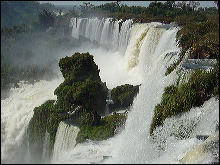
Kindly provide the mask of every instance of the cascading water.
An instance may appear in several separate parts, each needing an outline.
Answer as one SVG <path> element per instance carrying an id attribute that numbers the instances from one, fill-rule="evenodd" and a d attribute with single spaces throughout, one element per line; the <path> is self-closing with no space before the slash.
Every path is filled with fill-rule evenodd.
<path id="1" fill-rule="evenodd" d="M 177 55 L 180 51 L 176 42 L 176 34 L 179 29 L 173 26 L 155 22 L 142 24 L 136 23 L 134 25 L 132 20 L 115 20 L 108 18 L 103 19 L 93 18 L 72 18 L 70 22 L 73 28 L 72 33 L 72 37 L 76 39 L 83 37 L 96 42 L 99 46 L 87 42 L 83 43 L 81 47 L 73 48 L 71 55 L 76 52 L 88 52 L 94 56 L 94 59 L 100 70 L 100 76 L 103 82 L 106 82 L 109 89 L 128 83 L 134 85 L 140 85 L 140 91 L 134 100 L 133 105 L 129 111 L 124 131 L 105 141 L 88 141 L 75 145 L 74 141 L 78 131 L 74 126 L 70 126 L 62 121 L 60 124 L 57 133 L 51 163 L 180 163 L 187 162 L 187 152 L 202 142 L 194 137 L 198 134 L 205 134 L 209 135 L 215 132 L 214 124 L 220 123 L 218 117 L 219 105 L 218 101 L 212 98 L 204 103 L 203 107 L 194 108 L 189 112 L 183 115 L 170 118 L 165 120 L 163 127 L 158 127 L 154 132 L 155 138 L 150 137 L 149 130 L 154 111 L 154 107 L 161 101 L 162 95 L 165 87 L 174 83 L 178 76 L 175 71 L 165 77 L 166 68 L 177 58 Z M 25 136 L 25 130 L 33 114 L 34 107 L 38 106 L 47 100 L 54 98 L 53 91 L 62 81 L 57 81 L 47 82 L 41 81 L 42 85 L 35 84 L 31 86 L 23 85 L 22 88 L 12 89 L 14 91 L 9 98 L 1 101 L 2 107 L 1 120 L 1 143 L 2 152 L 1 161 L 7 163 L 21 163 L 25 162 L 21 160 L 22 154 L 16 156 L 15 152 L 21 150 L 21 142 L 26 141 Z M 175 131 L 182 129 L 183 134 L 186 133 L 185 128 L 189 128 L 189 137 L 185 139 L 178 138 Z M 49 136 L 45 132 L 44 153 L 47 153 L 47 149 Z M 202 159 L 199 163 L 205 163 L 210 162 L 211 157 Z M 207 126 L 207 120 L 212 122 Z M 68 145 L 70 141 L 74 144 Z M 31 160 L 26 162 L 31 163 Z"/>
<path id="2" fill-rule="evenodd" d="M 72 18 L 69 25 L 73 27 L 72 33 L 72 37 L 77 39 L 81 36 L 82 36 L 92 41 L 95 41 L 99 43 L 99 44 L 112 51 L 119 51 L 123 53 L 125 50 L 127 46 L 128 41 L 130 37 L 130 35 L 131 25 L 133 21 L 130 19 L 122 23 L 122 20 L 117 21 L 110 18 L 106 18 L 101 19 L 95 18 L 92 19 L 88 18 Z"/>
<path id="3" fill-rule="evenodd" d="M 46 81 L 42 80 L 33 84 L 26 84 L 23 82 L 18 83 L 20 88 L 11 88 L 11 92 L 9 97 L 4 100 L 1 100 L 1 159 L 2 163 L 31 163 L 28 157 L 28 143 L 27 132 L 26 132 L 28 124 L 30 120 L 33 115 L 33 111 L 34 107 L 40 106 L 42 104 L 46 101 L 50 99 L 56 99 L 56 97 L 53 93 L 55 89 L 62 81 L 62 79 L 58 79 L 60 80 Z"/>
<path id="4" fill-rule="evenodd" d="M 75 147 L 76 143 L 76 140 L 75 140 L 79 131 L 79 128 L 75 126 L 67 124 L 63 122 L 60 122 L 56 135 L 56 138 L 54 146 L 52 162 L 55 162 L 60 159 L 61 156 L 62 158 L 62 154 L 65 154 L 65 152 L 69 152 L 67 151 Z"/>
<path id="5" fill-rule="evenodd" d="M 151 122 L 153 115 L 153 111 L 156 104 L 160 102 L 164 87 L 172 83 L 173 83 L 174 79 L 172 74 L 166 77 L 165 76 L 166 66 L 171 63 L 172 63 L 175 58 L 175 56 L 168 61 L 165 57 L 167 53 L 173 52 L 177 54 L 179 51 L 175 41 L 175 36 L 178 29 L 176 28 L 171 28 L 167 30 L 163 28 L 158 28 L 159 23 L 153 23 L 143 28 L 143 32 L 140 38 L 142 38 L 143 42 L 138 51 L 139 53 L 139 65 L 138 63 L 139 70 L 142 70 L 143 78 L 143 82 L 140 88 L 140 91 L 135 100 L 132 107 L 131 111 L 129 112 L 124 131 L 121 135 L 119 135 L 117 146 L 118 146 L 114 151 L 112 159 L 110 159 L 106 162 L 121 163 L 149 163 L 158 156 L 157 152 L 154 148 L 154 144 L 150 142 L 150 137 L 149 130 Z M 140 43 L 140 40 L 137 41 Z"/>
<path id="6" fill-rule="evenodd" d="M 45 133 L 45 137 L 43 146 L 42 159 L 43 164 L 44 163 L 48 163 L 50 159 L 49 156 L 50 158 L 49 154 L 50 146 L 50 134 L 46 131 Z"/>

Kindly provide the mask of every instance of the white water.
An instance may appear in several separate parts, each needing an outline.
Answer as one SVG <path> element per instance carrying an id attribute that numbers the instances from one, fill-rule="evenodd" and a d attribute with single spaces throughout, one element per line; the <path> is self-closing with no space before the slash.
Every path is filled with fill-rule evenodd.
<path id="1" fill-rule="evenodd" d="M 45 135 L 45 137 L 43 147 L 42 158 L 42 162 L 47 163 L 49 162 L 50 158 L 49 159 L 50 154 L 49 156 L 50 142 L 50 135 L 46 130 Z"/>
<path id="2" fill-rule="evenodd" d="M 79 128 L 75 126 L 67 124 L 64 122 L 60 122 L 57 132 L 55 140 L 54 148 L 53 152 L 53 156 L 52 161 L 56 163 L 56 161 L 60 159 L 60 157 L 58 156 L 65 154 L 69 150 L 75 147 L 76 144 L 76 140 L 75 140 L 79 131 Z"/>
<path id="3" fill-rule="evenodd" d="M 119 22 L 122 22 L 122 20 L 114 21 L 110 18 L 106 18 L 101 19 L 95 18 L 92 19 L 88 18 L 72 18 L 70 24 L 73 28 L 72 33 L 72 37 L 79 39 L 79 36 L 82 36 L 92 41 L 96 41 L 97 42 L 104 47 L 112 51 L 119 51 L 123 53 L 125 50 L 127 46 L 128 41 L 130 37 L 130 32 L 131 28 L 132 20 L 127 20 L 124 22 L 122 24 L 120 32 L 119 31 Z"/>
<path id="4" fill-rule="evenodd" d="M 40 106 L 42 104 L 46 101 L 50 99 L 56 99 L 56 97 L 53 93 L 55 89 L 62 81 L 62 79 L 58 79 L 60 80 L 46 81 L 42 80 L 33 84 L 26 84 L 23 82 L 18 83 L 19 88 L 11 88 L 10 93 L 10 97 L 6 98 L 5 100 L 1 100 L 1 159 L 2 163 L 22 163 L 26 161 L 29 161 L 28 158 L 24 158 L 24 156 L 28 151 L 26 147 L 28 146 L 26 131 L 28 124 L 30 120 L 33 115 L 33 111 L 34 107 Z"/>
<path id="5" fill-rule="evenodd" d="M 73 27 L 72 37 L 77 38 L 81 35 L 91 40 L 97 41 L 102 47 L 95 47 L 89 43 L 84 43 L 80 48 L 74 48 L 70 56 L 76 52 L 89 52 L 94 55 L 94 59 L 100 70 L 101 80 L 107 83 L 108 88 L 112 88 L 122 84 L 129 83 L 134 85 L 141 84 L 139 93 L 135 99 L 127 120 L 124 131 L 116 136 L 107 140 L 98 142 L 94 141 L 88 141 L 84 143 L 75 145 L 76 144 L 66 146 L 70 141 L 74 142 L 76 133 L 71 134 L 69 127 L 61 122 L 57 133 L 56 142 L 52 163 L 166 163 L 181 163 L 180 160 L 188 151 L 201 142 L 195 138 L 195 135 L 202 133 L 210 134 L 214 132 L 214 125 L 219 122 L 217 117 L 219 109 L 219 102 L 213 99 L 208 100 L 202 108 L 192 108 L 192 112 L 185 113 L 182 118 L 176 117 L 166 120 L 164 127 L 156 129 L 157 139 L 153 142 L 149 135 L 149 129 L 152 118 L 155 105 L 160 103 L 164 88 L 168 85 L 174 83 L 177 76 L 174 72 L 168 76 L 165 76 L 166 67 L 175 60 L 176 54 L 180 51 L 175 42 L 175 36 L 178 29 L 174 27 L 166 28 L 160 23 L 138 24 L 131 25 L 131 19 L 122 24 L 120 33 L 116 23 L 110 23 L 108 19 L 78 19 L 76 24 L 76 19 L 72 19 L 71 23 Z M 19 150 L 21 145 L 17 144 L 25 141 L 23 128 L 24 130 L 33 114 L 33 108 L 42 104 L 46 100 L 54 98 L 53 91 L 61 82 L 46 82 L 40 85 L 34 84 L 32 91 L 25 85 L 23 90 L 27 92 L 20 93 L 22 97 L 17 97 L 17 93 L 12 93 L 9 98 L 1 101 L 3 110 L 1 117 L 3 120 L 1 128 L 2 153 L 1 160 L 14 163 L 22 162 L 22 160 L 17 161 L 17 157 L 13 157 L 14 151 Z M 173 136 L 169 136 L 171 128 L 178 129 L 182 123 L 186 125 L 192 121 L 196 121 L 197 125 L 190 135 L 189 139 L 177 139 Z M 7 126 L 11 121 L 16 122 L 15 116 L 25 118 L 25 120 L 17 131 L 15 125 Z M 21 102 L 20 107 L 10 108 L 11 105 Z M 103 156 L 112 156 L 104 160 Z M 164 57 L 168 54 L 173 54 L 173 56 Z M 31 93 L 36 96 L 32 100 Z M 23 115 L 23 109 L 28 113 Z M 10 144 L 16 140 L 16 144 Z M 27 103 L 30 107 L 25 107 Z M 212 113 L 208 113 L 209 108 Z M 72 138 L 68 137 L 70 133 Z M 10 114 L 13 118 L 8 117 Z M 63 134 L 68 136 L 60 136 Z M 19 111 L 19 114 L 14 113 Z M 19 138 L 16 137 L 20 134 Z M 29 98 L 29 101 L 25 98 Z M 166 143 L 161 142 L 166 141 Z"/>

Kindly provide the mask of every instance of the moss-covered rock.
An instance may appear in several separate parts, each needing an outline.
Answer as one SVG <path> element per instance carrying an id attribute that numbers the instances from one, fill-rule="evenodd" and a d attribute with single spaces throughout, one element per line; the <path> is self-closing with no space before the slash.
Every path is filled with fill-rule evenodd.
<path id="1" fill-rule="evenodd" d="M 43 146 L 46 131 L 50 134 L 50 154 L 51 154 L 54 146 L 56 133 L 60 122 L 65 120 L 74 125 L 77 125 L 80 129 L 77 138 L 78 143 L 85 141 L 86 139 L 99 140 L 107 139 L 115 134 L 115 129 L 124 124 L 126 116 L 119 114 L 114 114 L 110 116 L 101 117 L 105 110 L 108 90 L 105 84 L 100 80 L 98 67 L 93 60 L 93 56 L 87 53 L 81 54 L 77 53 L 70 57 L 66 57 L 60 60 L 59 65 L 65 81 L 59 85 L 54 92 L 57 97 L 57 101 L 49 100 L 40 106 L 34 109 L 34 115 L 31 120 L 29 126 L 29 133 L 30 151 L 37 163 L 41 163 L 42 158 Z M 120 106 L 128 106 L 132 104 L 133 98 L 137 93 L 139 89 L 138 86 L 133 86 L 127 84 L 112 92 L 114 93 L 113 98 L 120 93 L 119 101 L 115 99 L 116 104 Z"/>
<path id="2" fill-rule="evenodd" d="M 77 82 L 73 83 L 72 88 L 72 96 L 73 102 L 75 105 L 79 105 L 83 106 L 86 109 L 90 111 L 97 111 L 101 114 L 104 110 L 106 105 L 107 91 L 106 91 L 104 86 L 102 83 L 93 81 L 87 81 L 83 82 Z"/>
<path id="3" fill-rule="evenodd" d="M 101 117 L 97 113 L 103 113 L 106 105 L 106 101 L 107 95 L 108 90 L 105 84 L 101 82 L 99 75 L 98 67 L 93 60 L 93 56 L 88 53 L 75 53 L 73 56 L 60 59 L 59 64 L 62 73 L 65 79 L 64 82 L 59 85 L 54 92 L 55 95 L 57 95 L 57 101 L 49 100 L 40 106 L 34 109 L 34 114 L 29 124 L 29 128 L 28 133 L 29 133 L 30 151 L 31 155 L 33 156 L 34 162 L 41 163 L 42 158 L 43 146 L 46 131 L 50 134 L 50 155 L 53 149 L 56 134 L 58 126 L 61 121 L 66 120 L 71 123 L 76 125 L 81 126 L 83 122 L 82 121 L 86 118 L 87 114 L 91 113 L 96 112 L 96 117 L 91 121 L 90 126 L 99 125 Z"/>
<path id="4" fill-rule="evenodd" d="M 115 115 L 106 116 L 100 119 L 100 121 L 98 125 L 92 125 L 87 122 L 83 122 L 85 123 L 81 125 L 79 133 L 78 133 L 76 141 L 79 143 L 83 142 L 88 139 L 93 140 L 105 140 L 111 137 L 115 134 L 115 129 L 120 126 L 124 124 L 126 119 L 126 116 L 118 114 L 113 114 Z"/>
<path id="5" fill-rule="evenodd" d="M 57 97 L 58 101 L 57 102 L 56 108 L 64 112 L 70 111 L 77 106 L 82 106 L 86 109 L 91 111 L 94 110 L 100 113 L 104 110 L 106 102 L 107 94 L 108 90 L 105 84 L 101 82 L 99 75 L 99 70 L 93 59 L 93 56 L 88 53 L 76 53 L 70 57 L 61 58 L 59 62 L 60 69 L 65 79 L 63 83 L 61 83 L 59 87 L 57 87 L 54 93 Z"/>
<path id="6" fill-rule="evenodd" d="M 151 125 L 150 129 L 150 133 L 153 134 L 153 130 L 158 126 L 162 125 L 164 120 L 168 117 L 170 117 L 174 115 L 177 115 L 183 112 L 189 111 L 192 107 L 201 106 L 207 100 L 212 96 L 220 95 L 219 94 L 219 82 L 218 84 L 219 78 L 219 74 L 218 76 L 219 70 L 218 72 L 219 64 L 217 63 L 214 68 L 210 71 L 211 72 L 198 69 L 194 71 L 194 72 L 190 77 L 188 81 L 188 82 L 176 85 L 173 85 L 166 87 L 162 97 L 162 100 L 160 104 L 156 105 L 154 112 L 154 116 Z"/>
<path id="7" fill-rule="evenodd" d="M 88 80 L 101 82 L 101 80 L 99 76 L 99 71 L 98 67 L 95 63 L 92 54 L 91 56 L 88 52 L 86 53 L 80 53 L 76 52 L 75 54 L 70 57 L 61 58 L 59 62 L 59 66 L 64 78 L 65 78 L 66 83 L 69 83 L 79 81 L 84 81 Z M 72 85 L 70 84 L 69 84 L 67 85 Z"/>
<path id="8" fill-rule="evenodd" d="M 129 107 L 133 102 L 134 97 L 136 96 L 139 91 L 139 85 L 134 86 L 129 84 L 124 84 L 126 85 L 117 86 L 117 87 L 112 89 L 111 93 L 111 97 L 114 104 L 110 104 L 109 107 L 112 111 L 112 109 L 125 108 Z"/>
<path id="9" fill-rule="evenodd" d="M 56 131 L 58 127 L 60 121 L 71 117 L 67 114 L 59 117 L 55 110 L 54 104 L 55 100 L 49 100 L 45 102 L 45 103 L 38 107 L 34 108 L 34 114 L 29 123 L 28 135 L 29 139 L 29 147 L 31 156 L 35 163 L 36 162 L 41 163 L 41 162 L 43 147 L 45 136 L 46 130 L 50 135 L 50 155 L 52 150 L 55 140 Z"/>

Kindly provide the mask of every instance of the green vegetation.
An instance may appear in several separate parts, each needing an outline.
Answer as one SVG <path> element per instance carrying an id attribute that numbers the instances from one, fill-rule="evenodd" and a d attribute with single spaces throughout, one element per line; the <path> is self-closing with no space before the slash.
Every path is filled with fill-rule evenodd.
<path id="1" fill-rule="evenodd" d="M 2 40 L 1 43 L 1 68 L 2 74 L 1 87 L 8 87 L 8 83 L 15 83 L 21 80 L 28 80 L 41 79 L 53 74 L 53 70 L 47 66 L 51 66 L 51 62 L 43 66 L 39 67 L 40 64 L 32 65 L 33 57 L 43 54 L 42 56 L 52 59 L 59 50 L 60 48 L 69 49 L 78 44 L 77 42 L 74 42 L 69 38 L 71 30 L 68 26 L 71 17 L 88 17 L 93 16 L 112 17 L 118 19 L 132 19 L 136 22 L 149 22 L 156 21 L 168 23 L 173 21 L 183 28 L 178 34 L 178 39 L 183 50 L 178 61 L 177 61 L 167 69 L 166 75 L 173 71 L 176 67 L 181 62 L 186 51 L 191 48 L 192 54 L 191 58 L 218 58 L 219 32 L 218 34 L 219 22 L 218 9 L 214 7 L 206 8 L 199 7 L 199 3 L 192 1 L 186 1 L 175 3 L 175 1 L 157 2 L 157 1 L 150 3 L 149 7 L 133 6 L 128 6 L 119 1 L 96 6 L 89 2 L 84 2 L 81 6 L 81 12 L 77 13 L 74 7 L 63 15 L 59 14 L 56 17 L 52 11 L 58 10 L 51 3 L 41 4 L 38 2 L 14 1 L 1 1 L 2 8 L 1 13 L 1 20 L 2 24 L 1 35 Z M 40 42 L 42 46 L 37 50 L 46 50 L 43 52 L 39 52 L 33 49 L 33 46 L 38 45 Z M 61 13 L 62 9 L 58 11 Z"/>
<path id="2" fill-rule="evenodd" d="M 179 42 L 179 46 L 183 49 L 179 55 L 179 59 L 167 68 L 166 75 L 172 72 L 180 63 L 188 50 L 190 50 L 189 54 L 189 58 L 202 58 L 217 59 L 219 52 L 219 17 L 218 8 L 212 7 L 206 8 L 199 7 L 199 2 L 191 1 L 184 1 L 180 2 L 170 1 L 160 2 L 156 1 L 150 3 L 148 7 L 134 6 L 128 6 L 122 3 L 122 1 L 117 1 L 115 2 L 107 3 L 97 6 L 95 6 L 90 3 L 85 4 L 81 7 L 83 8 L 82 16 L 97 16 L 101 15 L 107 17 L 111 17 L 117 19 L 121 19 L 125 21 L 127 19 L 132 19 L 136 22 L 158 22 L 167 23 L 174 22 L 182 28 L 177 35 L 177 39 Z M 215 2 L 218 7 L 219 2 Z"/>
<path id="3" fill-rule="evenodd" d="M 88 138 L 99 140 L 100 139 L 107 138 L 113 135 L 114 129 L 118 126 L 122 119 L 122 117 L 117 115 L 101 119 L 101 117 L 98 113 L 103 113 L 106 103 L 107 93 L 107 89 L 104 83 L 102 83 L 99 76 L 99 72 L 98 68 L 93 59 L 93 56 L 88 53 L 76 53 L 70 57 L 61 58 L 59 62 L 60 69 L 65 79 L 60 85 L 54 92 L 57 97 L 57 101 L 49 100 L 40 106 L 34 109 L 34 115 L 31 120 L 29 124 L 29 130 L 30 152 L 34 155 L 34 159 L 39 162 L 41 160 L 44 138 L 46 130 L 50 135 L 50 153 L 52 150 L 54 145 L 56 132 L 59 125 L 60 121 L 67 120 L 71 123 L 80 127 L 80 134 L 79 141 L 81 141 L 85 138 L 84 135 L 85 129 L 88 130 L 87 125 L 92 130 L 99 133 L 94 136 L 93 132 L 89 132 L 92 134 Z M 39 154 L 34 154 L 36 152 Z"/>
<path id="4" fill-rule="evenodd" d="M 78 144 L 79 143 L 83 142 L 88 139 L 95 140 L 105 140 L 111 137 L 115 134 L 114 132 L 116 128 L 124 124 L 126 119 L 125 115 L 115 114 L 114 115 L 106 116 L 102 118 L 101 119 L 99 125 L 93 125 L 89 124 L 92 122 L 86 122 L 86 118 L 84 121 L 84 125 L 83 123 L 81 127 L 76 140 Z"/>
<path id="5" fill-rule="evenodd" d="M 111 94 L 112 102 L 113 100 L 114 104 L 110 104 L 110 108 L 112 109 L 112 108 L 116 109 L 121 108 L 126 108 L 131 105 L 132 105 L 134 97 L 136 96 L 139 91 L 139 85 L 135 86 L 129 84 L 125 84 L 125 85 L 118 86 L 112 89 Z"/>
<path id="6" fill-rule="evenodd" d="M 48 67 L 55 63 L 59 62 L 54 58 L 61 48 L 67 50 L 80 43 L 73 41 L 70 36 L 71 29 L 68 25 L 71 17 L 88 17 L 93 16 L 112 17 L 116 19 L 132 19 L 136 22 L 148 22 L 157 21 L 165 23 L 175 22 L 183 28 L 177 33 L 177 39 L 182 50 L 178 60 L 167 69 L 166 75 L 172 72 L 180 63 L 188 50 L 190 50 L 189 58 L 213 58 L 218 59 L 219 53 L 219 16 L 217 8 L 198 8 L 199 4 L 193 1 L 185 1 L 174 4 L 175 1 L 157 2 L 157 1 L 150 3 L 149 7 L 131 6 L 130 7 L 118 1 L 97 6 L 93 5 L 89 2 L 81 6 L 81 14 L 76 12 L 74 8 L 64 15 L 55 16 L 53 12 L 54 6 L 50 4 L 41 4 L 38 2 L 14 1 L 2 1 L 1 20 L 1 87 L 7 87 L 9 83 L 14 83 L 20 80 L 31 80 L 47 78 L 49 75 L 53 76 L 53 69 Z M 60 59 L 59 64 L 60 70 L 65 80 L 58 86 L 54 92 L 57 97 L 57 101 L 49 100 L 40 106 L 34 109 L 34 115 L 30 121 L 28 130 L 30 146 L 30 151 L 35 161 L 41 163 L 42 152 L 45 133 L 47 131 L 50 135 L 50 152 L 52 151 L 58 126 L 60 121 L 67 120 L 72 124 L 79 126 L 80 130 L 77 139 L 77 143 L 83 142 L 87 139 L 96 140 L 102 140 L 113 136 L 116 128 L 124 124 L 126 117 L 118 114 L 102 117 L 106 103 L 107 93 L 108 90 L 105 84 L 100 80 L 98 67 L 94 62 L 93 56 L 88 53 L 75 53 L 73 56 Z M 150 130 L 151 135 L 156 127 L 162 125 L 164 120 L 168 117 L 180 114 L 189 110 L 194 106 L 201 106 L 208 99 L 219 94 L 218 76 L 219 66 L 218 63 L 213 70 L 209 72 L 197 70 L 192 74 L 188 82 L 167 87 L 163 95 L 162 102 L 156 106 L 155 113 Z M 134 86 L 127 84 L 112 89 L 112 98 L 116 109 L 118 108 L 130 106 L 139 90 L 139 86 Z M 33 64 L 35 57 L 48 57 L 48 61 Z M 187 136 L 180 129 L 175 136 L 182 138 Z M 188 132 L 192 131 L 190 126 Z M 51 63 L 51 59 L 55 60 Z"/>
<path id="7" fill-rule="evenodd" d="M 167 75 L 173 71 L 180 63 L 188 50 L 190 50 L 188 58 L 199 59 L 218 59 L 219 57 L 219 21 L 216 20 L 216 18 L 208 19 L 203 22 L 197 22 L 194 20 L 189 23 L 185 24 L 182 29 L 178 31 L 177 36 L 178 42 L 179 40 L 179 44 L 182 49 L 179 59 L 175 62 L 171 66 L 167 68 L 167 70 L 165 74 Z M 189 16 L 183 16 L 181 21 L 185 20 L 185 18 L 183 17 L 188 17 L 187 19 L 191 18 Z"/>
<path id="8" fill-rule="evenodd" d="M 49 3 L 41 4 L 39 2 L 35 1 L 1 1 L 1 28 L 3 28 L 21 25 L 30 23 L 32 21 L 37 19 L 37 15 L 41 10 L 46 9 L 52 10 L 55 9 L 55 6 Z"/>
<path id="9" fill-rule="evenodd" d="M 67 84 L 72 83 L 71 81 L 68 81 L 68 80 L 79 81 L 84 81 L 88 80 L 101 82 L 101 80 L 99 76 L 99 73 L 98 66 L 94 63 L 93 56 L 88 53 L 89 52 L 85 53 L 79 54 L 81 53 L 76 52 L 73 56 L 60 59 L 59 64 L 60 69 L 63 75 L 63 76 L 67 82 Z M 69 78 L 70 77 L 72 78 Z"/>
<path id="10" fill-rule="evenodd" d="M 52 151 L 54 145 L 56 133 L 58 126 L 60 121 L 70 118 L 71 116 L 67 114 L 61 115 L 56 112 L 54 105 L 55 100 L 49 100 L 40 106 L 35 108 L 34 110 L 34 114 L 29 123 L 28 133 L 30 149 L 31 156 L 33 156 L 33 160 L 36 162 L 42 163 L 39 161 L 42 160 L 42 153 L 45 136 L 46 130 L 50 135 L 50 153 L 51 155 Z"/>
<path id="11" fill-rule="evenodd" d="M 45 9 L 44 10 L 38 13 L 40 24 L 43 28 L 48 29 L 49 27 L 53 27 L 55 23 L 55 14 L 50 11 L 51 10 Z"/>
<path id="12" fill-rule="evenodd" d="M 98 66 L 94 63 L 93 56 L 88 53 L 83 53 L 81 54 L 77 52 L 73 56 L 69 57 L 61 58 L 59 62 L 60 69 L 65 79 L 63 83 L 61 83 L 59 87 L 58 86 L 54 92 L 57 96 L 58 100 L 56 107 L 62 111 L 67 111 L 71 110 L 73 105 L 77 105 L 82 106 L 89 111 L 97 111 L 101 114 L 105 107 L 107 95 L 107 88 L 104 83 L 101 82 L 99 75 L 99 71 Z"/>
<path id="13" fill-rule="evenodd" d="M 199 106 L 203 105 L 204 102 L 210 98 L 210 97 L 219 95 L 219 64 L 217 63 L 214 68 L 209 72 L 202 70 L 198 69 L 193 72 L 188 81 L 189 82 L 179 84 L 177 85 L 172 85 L 165 88 L 164 94 L 163 94 L 161 103 L 156 106 L 154 111 L 154 115 L 150 130 L 150 133 L 153 134 L 153 130 L 158 126 L 162 125 L 164 120 L 168 117 L 169 117 L 180 114 L 180 113 L 188 111 L 193 107 Z"/>
<path id="14" fill-rule="evenodd" d="M 84 82 L 77 82 L 72 85 L 73 89 L 73 99 L 75 104 L 80 105 L 81 105 L 86 109 L 90 111 L 95 110 L 101 113 L 104 109 L 106 104 L 106 100 L 107 94 L 102 84 L 98 82 L 92 81 L 86 81 Z"/>
<path id="15" fill-rule="evenodd" d="M 6 89 L 10 88 L 9 83 L 16 83 L 21 80 L 25 80 L 29 82 L 33 82 L 35 80 L 40 80 L 44 79 L 49 80 L 56 75 L 54 72 L 54 65 L 58 63 L 57 57 L 63 50 L 67 51 L 71 49 L 75 45 L 78 43 L 72 41 L 70 33 L 72 29 L 68 26 L 69 22 L 70 15 L 64 17 L 60 15 L 56 16 L 54 12 L 52 12 L 56 10 L 55 6 L 49 3 L 40 4 L 39 2 L 19 1 L 1 1 L 2 8 L 1 13 L 1 78 L 1 87 Z"/>

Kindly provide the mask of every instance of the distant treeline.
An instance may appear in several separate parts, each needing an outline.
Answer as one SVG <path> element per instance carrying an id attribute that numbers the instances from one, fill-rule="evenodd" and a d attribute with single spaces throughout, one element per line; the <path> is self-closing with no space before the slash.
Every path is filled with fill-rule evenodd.
<path id="1" fill-rule="evenodd" d="M 1 1 L 1 83 L 1 87 L 6 86 L 10 83 L 19 81 L 22 78 L 30 79 L 41 78 L 43 73 L 46 74 L 50 72 L 45 68 L 38 68 L 40 66 L 32 65 L 33 57 L 40 56 L 46 57 L 47 56 L 53 57 L 59 48 L 72 48 L 72 46 L 78 44 L 77 42 L 73 43 L 70 38 L 71 34 L 71 29 L 69 25 L 70 18 L 75 17 L 92 17 L 96 16 L 101 18 L 106 17 L 111 17 L 117 19 L 132 19 L 136 22 L 160 22 L 167 23 L 174 22 L 182 28 L 177 35 L 182 52 L 179 59 L 172 65 L 168 69 L 166 74 L 169 74 L 181 61 L 186 51 L 191 48 L 190 58 L 213 58 L 218 59 L 219 55 L 219 22 L 218 1 L 213 1 L 217 7 L 199 7 L 200 3 L 193 1 L 167 1 L 161 2 L 155 1 L 150 3 L 148 7 L 138 6 L 128 6 L 122 3 L 124 1 L 117 1 L 96 6 L 89 2 L 84 2 L 83 5 L 77 6 L 70 6 L 66 7 L 62 6 L 56 6 L 49 3 L 40 4 L 38 1 Z M 39 44 L 42 46 L 37 51 L 33 49 Z M 29 62 L 30 66 L 26 67 L 20 67 Z M 43 53 L 40 49 L 45 50 Z M 56 10 L 56 14 L 52 12 Z"/>
<path id="2" fill-rule="evenodd" d="M 35 1 L 1 1 L 1 87 L 8 88 L 10 83 L 15 83 L 21 80 L 25 80 L 31 82 L 35 80 L 46 79 L 53 77 L 53 71 L 52 66 L 55 62 L 54 60 L 60 49 L 66 49 L 71 42 L 65 37 L 70 35 L 64 35 L 64 29 L 66 26 L 68 31 L 68 27 L 69 19 L 65 22 L 61 22 L 62 18 L 56 16 L 52 11 L 56 11 L 55 6 L 49 3 L 43 4 Z"/>
<path id="3" fill-rule="evenodd" d="M 115 1 L 117 2 L 107 3 L 97 6 L 92 5 L 92 3 L 88 2 L 84 2 L 81 6 L 81 11 L 80 16 L 86 16 L 84 17 L 90 16 L 97 15 L 120 18 L 125 19 L 132 18 L 136 18 L 140 19 L 145 22 L 154 21 L 154 20 L 159 21 L 168 21 L 166 22 L 175 21 L 176 20 L 174 19 L 181 15 L 192 15 L 194 16 L 196 20 L 201 21 L 206 20 L 208 15 L 217 14 L 218 12 L 218 8 L 214 7 L 206 7 L 204 8 L 200 7 L 199 8 L 200 4 L 199 2 L 191 1 L 177 1 L 179 2 L 171 1 L 164 1 L 164 3 L 155 1 L 156 2 L 151 2 L 148 7 L 138 6 L 128 6 L 121 1 Z M 214 4 L 215 2 L 218 7 L 218 1 L 213 1 Z"/>
<path id="4" fill-rule="evenodd" d="M 1 1 L 1 28 L 4 27 L 11 27 L 17 25 L 25 24 L 29 23 L 33 20 L 37 19 L 38 17 L 37 13 L 44 9 L 48 9 L 53 10 L 55 9 L 55 5 L 49 3 L 45 3 L 41 4 L 39 2 L 35 1 Z"/>

